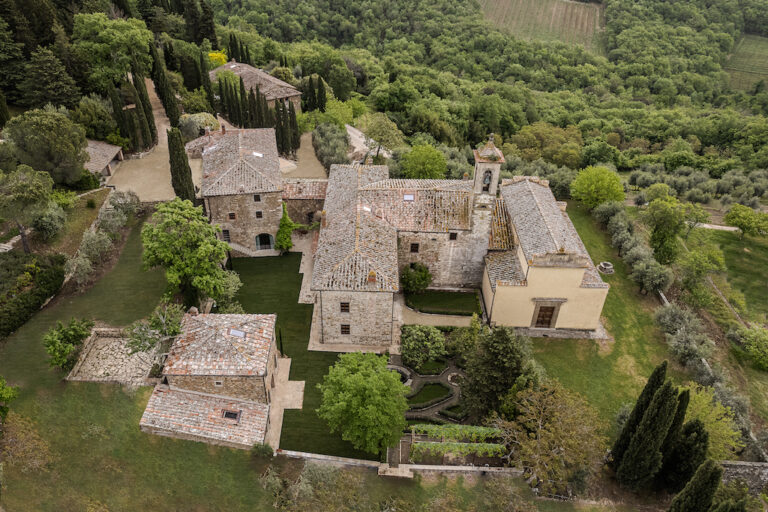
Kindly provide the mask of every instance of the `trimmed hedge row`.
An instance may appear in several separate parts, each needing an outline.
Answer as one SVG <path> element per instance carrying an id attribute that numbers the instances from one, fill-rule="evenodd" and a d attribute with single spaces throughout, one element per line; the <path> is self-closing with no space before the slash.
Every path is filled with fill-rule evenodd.
<path id="1" fill-rule="evenodd" d="M 8 336 L 21 326 L 38 311 L 46 300 L 57 293 L 63 283 L 65 275 L 64 268 L 65 257 L 61 255 L 52 256 L 49 261 L 40 263 L 40 270 L 35 276 L 32 285 L 24 290 L 9 297 L 0 306 L 0 339 Z"/>

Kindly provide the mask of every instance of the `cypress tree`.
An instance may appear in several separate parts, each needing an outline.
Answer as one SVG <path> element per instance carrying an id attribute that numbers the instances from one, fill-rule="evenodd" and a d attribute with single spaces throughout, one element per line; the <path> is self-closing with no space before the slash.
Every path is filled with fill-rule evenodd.
<path id="1" fill-rule="evenodd" d="M 135 152 L 140 151 L 143 146 L 143 142 L 141 139 L 141 133 L 139 128 L 138 130 L 138 124 L 137 120 L 136 109 L 130 109 L 125 112 L 125 118 L 126 136 L 131 140 L 131 150 Z"/>
<path id="2" fill-rule="evenodd" d="M 663 460 L 672 449 L 677 442 L 683 426 L 688 405 L 690 398 L 690 391 L 686 389 L 681 392 L 678 397 L 677 407 L 673 421 L 667 433 L 667 435 L 662 445 L 661 449 Z"/>
<path id="3" fill-rule="evenodd" d="M 157 143 L 157 138 L 158 136 L 151 104 L 148 94 L 144 77 L 137 69 L 136 63 L 134 61 L 132 74 L 134 86 L 139 96 L 150 133 L 150 139 L 153 145 Z"/>
<path id="4" fill-rule="evenodd" d="M 7 105 L 6 99 L 2 91 L 0 89 L 0 131 L 10 119 L 10 114 Z"/>
<path id="5" fill-rule="evenodd" d="M 246 54 L 245 47 L 246 49 L 246 47 L 240 40 L 238 44 L 239 46 L 238 53 L 243 62 L 244 60 L 245 62 Z"/>
<path id="6" fill-rule="evenodd" d="M 249 123 L 251 128 L 259 128 L 258 121 L 257 102 L 255 94 L 253 89 L 249 90 L 248 101 Z"/>
<path id="7" fill-rule="evenodd" d="M 243 79 L 241 75 L 239 83 L 239 104 L 240 112 L 241 126 L 246 128 L 251 127 L 248 124 L 248 93 L 245 87 Z"/>
<path id="8" fill-rule="evenodd" d="M 253 65 L 253 60 L 252 60 L 249 48 L 249 46 L 246 46 L 245 48 L 245 52 L 244 59 L 247 64 L 252 65 Z"/>
<path id="9" fill-rule="evenodd" d="M 295 155 L 300 146 L 300 136 L 295 109 L 293 105 L 293 102 L 289 102 L 289 123 L 291 134 L 291 152 Z"/>
<path id="10" fill-rule="evenodd" d="M 620 484 L 635 489 L 642 487 L 654 477 L 661 467 L 662 459 L 660 449 L 674 418 L 677 406 L 677 390 L 670 383 L 666 383 L 655 394 L 634 434 L 618 468 L 616 476 Z"/>
<path id="11" fill-rule="evenodd" d="M 307 92 L 305 99 L 305 109 L 307 112 L 315 110 L 317 108 L 316 95 L 315 87 L 313 77 L 310 75 L 308 83 Z"/>
<path id="12" fill-rule="evenodd" d="M 178 63 L 177 58 L 175 54 L 174 47 L 172 42 L 168 42 L 164 49 L 165 62 L 166 68 L 172 71 L 178 71 Z"/>
<path id="13" fill-rule="evenodd" d="M 234 59 L 234 60 L 239 62 L 239 48 L 236 37 L 230 33 L 228 45 L 228 51 L 230 59 Z"/>
<path id="14" fill-rule="evenodd" d="M 178 126 L 180 114 L 176 97 L 168 81 L 166 72 L 164 70 L 160 75 L 158 83 L 159 87 L 158 94 L 163 104 L 166 114 L 169 119 L 170 124 L 174 127 Z"/>
<path id="15" fill-rule="evenodd" d="M 275 128 L 274 126 L 275 133 L 278 152 L 281 155 L 285 155 L 284 134 L 282 114 L 280 106 L 280 102 L 276 102 L 274 112 L 275 116 Z"/>
<path id="16" fill-rule="evenodd" d="M 145 115 L 145 112 L 140 95 L 131 81 L 125 81 L 130 94 L 133 99 L 135 107 L 136 126 L 135 127 L 140 141 L 138 145 L 140 149 L 147 149 L 151 144 L 152 139 L 148 121 Z"/>
<path id="17" fill-rule="evenodd" d="M 317 103 L 317 107 L 321 112 L 325 112 L 327 99 L 326 95 L 326 91 L 324 81 L 322 77 L 318 77 L 318 83 L 317 100 L 316 98 Z"/>
<path id="18" fill-rule="evenodd" d="M 152 64 L 151 75 L 153 81 L 156 87 L 159 80 L 160 71 L 164 69 L 163 63 L 161 61 L 161 57 L 154 44 L 155 43 L 150 43 L 149 47 L 152 60 Z"/>
<path id="19" fill-rule="evenodd" d="M 208 67 L 208 59 L 204 52 L 200 52 L 200 64 L 199 64 L 201 72 L 200 80 L 205 92 L 210 105 L 213 110 L 212 114 L 215 114 L 216 108 L 215 100 L 213 92 L 213 88 L 210 79 Z"/>
<path id="20" fill-rule="evenodd" d="M 227 110 L 225 93 L 224 92 L 223 80 L 218 80 L 218 90 L 219 100 L 218 109 L 220 113 L 224 113 L 226 115 Z"/>
<path id="21" fill-rule="evenodd" d="M 207 39 L 210 41 L 212 50 L 218 50 L 218 42 L 215 30 L 214 14 L 212 8 L 207 0 L 200 0 L 201 12 L 201 30 L 203 39 Z"/>
<path id="22" fill-rule="evenodd" d="M 715 494 L 720 483 L 723 471 L 721 467 L 711 459 L 707 459 L 696 471 L 693 477 L 679 494 L 673 500 L 670 507 L 669 512 L 707 512 L 710 508 Z"/>
<path id="23" fill-rule="evenodd" d="M 186 0 L 184 8 L 184 18 L 186 26 L 187 36 L 188 40 L 193 42 L 199 45 L 202 41 L 201 26 L 201 14 L 198 5 L 197 0 Z"/>
<path id="24" fill-rule="evenodd" d="M 684 424 L 676 441 L 668 453 L 664 453 L 662 468 L 660 472 L 662 482 L 668 490 L 675 492 L 680 490 L 693 475 L 698 467 L 706 458 L 708 446 L 708 433 L 700 420 L 693 420 Z"/>
<path id="25" fill-rule="evenodd" d="M 261 128 L 265 127 L 265 115 L 263 109 L 262 96 L 258 87 L 258 85 L 255 91 L 256 111 L 255 125 L 257 128 Z"/>
<path id="26" fill-rule="evenodd" d="M 175 193 L 179 198 L 195 202 L 195 192 L 190 168 L 187 155 L 185 151 L 181 133 L 178 128 L 173 128 L 167 131 L 169 151 L 169 157 L 171 173 L 171 183 Z"/>
<path id="27" fill-rule="evenodd" d="M 612 459 L 611 463 L 614 469 L 618 468 L 634 434 L 657 390 L 663 385 L 666 377 L 667 361 L 665 361 L 654 369 L 638 399 L 615 443 L 611 451 Z"/>
<path id="28" fill-rule="evenodd" d="M 120 132 L 123 137 L 130 138 L 130 132 L 126 124 L 125 113 L 123 109 L 124 105 L 115 87 L 109 87 L 107 93 L 113 108 L 113 117 L 118 127 Z"/>

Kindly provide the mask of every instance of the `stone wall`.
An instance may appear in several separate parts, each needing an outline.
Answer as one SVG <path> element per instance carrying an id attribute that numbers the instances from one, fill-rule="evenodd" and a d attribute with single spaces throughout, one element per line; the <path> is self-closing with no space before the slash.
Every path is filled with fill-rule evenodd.
<path id="1" fill-rule="evenodd" d="M 768 463 L 729 461 L 722 461 L 720 465 L 724 468 L 723 481 L 727 483 L 734 480 L 741 480 L 745 482 L 749 488 L 750 494 L 757 495 L 768 487 Z"/>
<path id="2" fill-rule="evenodd" d="M 254 194 L 243 194 L 228 196 L 215 196 L 206 198 L 207 209 L 212 223 L 220 225 L 223 230 L 229 230 L 230 241 L 253 251 L 257 250 L 256 245 L 256 239 L 259 234 L 266 233 L 272 235 L 274 243 L 282 213 L 282 192 L 259 193 L 260 199 L 257 203 L 254 199 Z M 230 212 L 235 214 L 235 220 L 229 218 Z M 257 212 L 261 212 L 262 218 L 257 218 Z"/>
<path id="3" fill-rule="evenodd" d="M 264 377 L 254 376 L 167 376 L 168 384 L 173 387 L 206 393 L 267 403 L 267 398 Z M 215 385 L 219 381 L 222 385 Z"/>
<path id="4" fill-rule="evenodd" d="M 324 199 L 288 199 L 285 200 L 287 211 L 289 216 L 294 222 L 302 224 L 310 224 L 314 221 L 309 217 L 317 215 L 317 220 L 319 220 L 319 214 L 323 209 Z"/>
<path id="5" fill-rule="evenodd" d="M 473 209 L 471 231 L 453 231 L 456 235 L 456 240 L 450 240 L 450 232 L 442 233 L 430 233 L 402 231 L 398 233 L 398 263 L 401 269 L 415 262 L 422 263 L 428 267 L 433 277 L 432 287 L 458 288 L 465 287 L 477 288 L 481 285 L 484 266 L 484 257 L 487 252 L 491 211 L 484 202 L 478 202 Z M 420 244 L 418 253 L 411 252 L 411 246 L 414 242 Z"/>
<path id="6" fill-rule="evenodd" d="M 322 291 L 318 295 L 316 307 L 320 307 L 321 337 L 321 343 L 328 344 L 352 344 L 374 346 L 389 346 L 392 342 L 393 292 Z M 350 326 L 350 335 L 341 334 L 341 324 L 346 324 Z M 341 312 L 341 302 L 349 302 L 349 312 Z"/>

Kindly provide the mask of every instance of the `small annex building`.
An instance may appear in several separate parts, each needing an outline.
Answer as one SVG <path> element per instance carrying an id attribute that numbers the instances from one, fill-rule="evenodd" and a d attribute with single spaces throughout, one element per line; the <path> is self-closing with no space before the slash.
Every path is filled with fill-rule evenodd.
<path id="1" fill-rule="evenodd" d="M 124 159 L 122 148 L 102 141 L 88 140 L 86 150 L 89 158 L 84 164 L 85 169 L 99 176 L 111 176 L 116 163 Z"/>
<path id="2" fill-rule="evenodd" d="M 253 66 L 232 60 L 229 62 L 214 69 L 209 72 L 211 82 L 217 81 L 217 76 L 219 72 L 228 71 L 234 73 L 237 77 L 242 78 L 246 90 L 257 90 L 264 95 L 269 104 L 273 106 L 279 102 L 283 102 L 286 106 L 289 102 L 293 104 L 296 113 L 301 112 L 301 92 L 293 86 L 279 79 L 260 69 Z"/>
<path id="3" fill-rule="evenodd" d="M 276 384 L 275 375 L 279 357 L 275 342 L 276 315 L 234 314 L 198 314 L 193 312 L 184 316 L 181 326 L 181 333 L 173 342 L 162 372 L 163 381 L 155 387 L 140 422 L 141 430 L 149 433 L 239 448 L 249 449 L 256 444 L 263 444 L 270 428 L 270 407 Z"/>

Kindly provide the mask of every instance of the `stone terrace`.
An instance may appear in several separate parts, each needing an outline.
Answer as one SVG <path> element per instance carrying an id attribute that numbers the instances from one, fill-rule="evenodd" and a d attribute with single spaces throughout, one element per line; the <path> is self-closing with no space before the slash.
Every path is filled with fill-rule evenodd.
<path id="1" fill-rule="evenodd" d="M 130 354 L 127 345 L 127 338 L 123 337 L 122 330 L 110 328 L 95 328 L 88 339 L 84 342 L 78 362 L 68 376 L 66 380 L 79 381 L 114 382 L 134 386 L 143 385 L 154 361 L 154 353 L 140 353 Z"/>

